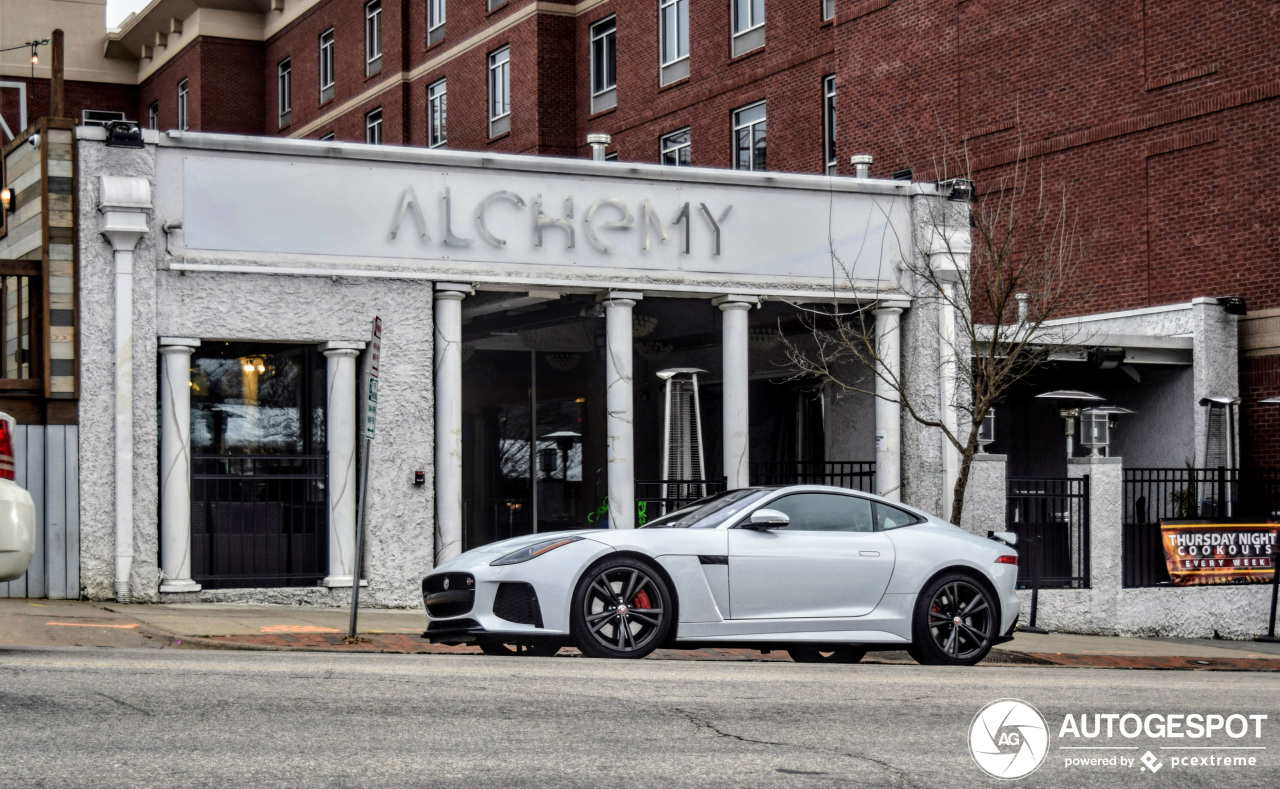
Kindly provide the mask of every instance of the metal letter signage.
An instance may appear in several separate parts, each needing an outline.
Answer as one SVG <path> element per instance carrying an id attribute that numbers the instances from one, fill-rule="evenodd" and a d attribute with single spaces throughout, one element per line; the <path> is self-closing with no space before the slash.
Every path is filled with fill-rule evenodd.
<path id="1" fill-rule="evenodd" d="M 759 287 L 771 281 L 784 286 L 805 281 L 830 287 L 837 259 L 859 283 L 895 282 L 897 266 L 911 238 L 911 185 L 851 183 L 798 176 L 754 178 L 704 171 L 689 176 L 658 167 L 611 168 L 610 173 L 577 172 L 581 165 L 541 160 L 525 169 L 510 156 L 491 166 L 367 162 L 281 155 L 257 156 L 162 147 L 158 153 L 166 170 L 181 168 L 183 243 L 190 250 L 313 257 L 290 264 L 354 268 L 382 266 L 378 259 L 395 261 L 392 266 L 430 270 L 444 262 L 457 274 L 470 268 L 488 278 L 538 278 L 529 267 L 556 267 L 558 279 L 610 272 L 649 277 L 656 271 L 677 278 L 702 280 L 701 274 L 749 278 Z M 576 245 L 579 230 L 587 243 Z"/>

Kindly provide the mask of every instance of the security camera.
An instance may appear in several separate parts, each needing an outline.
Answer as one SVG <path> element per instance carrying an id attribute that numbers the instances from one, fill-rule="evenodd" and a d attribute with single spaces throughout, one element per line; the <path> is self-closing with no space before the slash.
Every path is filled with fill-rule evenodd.
<path id="1" fill-rule="evenodd" d="M 28 144 L 34 147 L 38 147 L 40 143 L 40 136 L 38 133 L 30 135 L 27 139 Z"/>

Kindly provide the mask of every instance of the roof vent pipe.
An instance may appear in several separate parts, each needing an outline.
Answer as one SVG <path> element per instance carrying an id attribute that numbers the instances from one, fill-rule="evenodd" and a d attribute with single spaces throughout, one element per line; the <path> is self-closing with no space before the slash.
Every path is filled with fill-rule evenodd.
<path id="1" fill-rule="evenodd" d="M 851 157 L 850 162 L 855 168 L 855 178 L 867 179 L 870 178 L 870 168 L 875 158 L 870 154 L 859 154 Z"/>
<path id="2" fill-rule="evenodd" d="M 592 159 L 595 161 L 605 161 L 607 148 L 611 143 L 611 135 L 602 133 L 589 133 L 586 138 L 587 143 L 592 147 Z"/>

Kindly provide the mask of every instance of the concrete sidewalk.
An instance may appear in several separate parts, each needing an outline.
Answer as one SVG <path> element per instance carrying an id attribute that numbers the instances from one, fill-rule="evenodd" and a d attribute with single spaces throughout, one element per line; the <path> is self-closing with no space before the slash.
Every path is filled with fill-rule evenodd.
<path id="1" fill-rule="evenodd" d="M 308 607 L 204 604 L 149 605 L 40 600 L 0 600 L 0 646 L 129 646 L 297 650 L 382 651 L 405 653 L 479 652 L 474 647 L 445 647 L 426 643 L 420 637 L 426 622 L 422 610 L 362 609 L 358 624 L 363 643 L 350 645 L 342 643 L 348 627 L 349 610 Z M 1196 639 L 1149 639 L 1060 634 L 1020 634 L 994 651 L 987 662 L 1039 665 L 1147 668 L 1280 670 L 1280 644 Z M 776 651 L 764 656 L 754 650 L 709 649 L 705 650 L 659 650 L 654 656 L 669 659 L 787 660 L 785 652 Z M 894 663 L 911 661 L 903 652 L 868 654 L 868 661 Z"/>

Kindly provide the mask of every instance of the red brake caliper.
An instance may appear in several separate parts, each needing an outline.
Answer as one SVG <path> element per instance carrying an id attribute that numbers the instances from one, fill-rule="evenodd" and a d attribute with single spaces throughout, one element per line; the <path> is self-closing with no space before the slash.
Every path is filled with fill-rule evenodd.
<path id="1" fill-rule="evenodd" d="M 634 607 L 642 609 L 648 609 L 652 607 L 650 599 L 645 590 L 641 590 L 635 597 L 633 603 Z"/>

